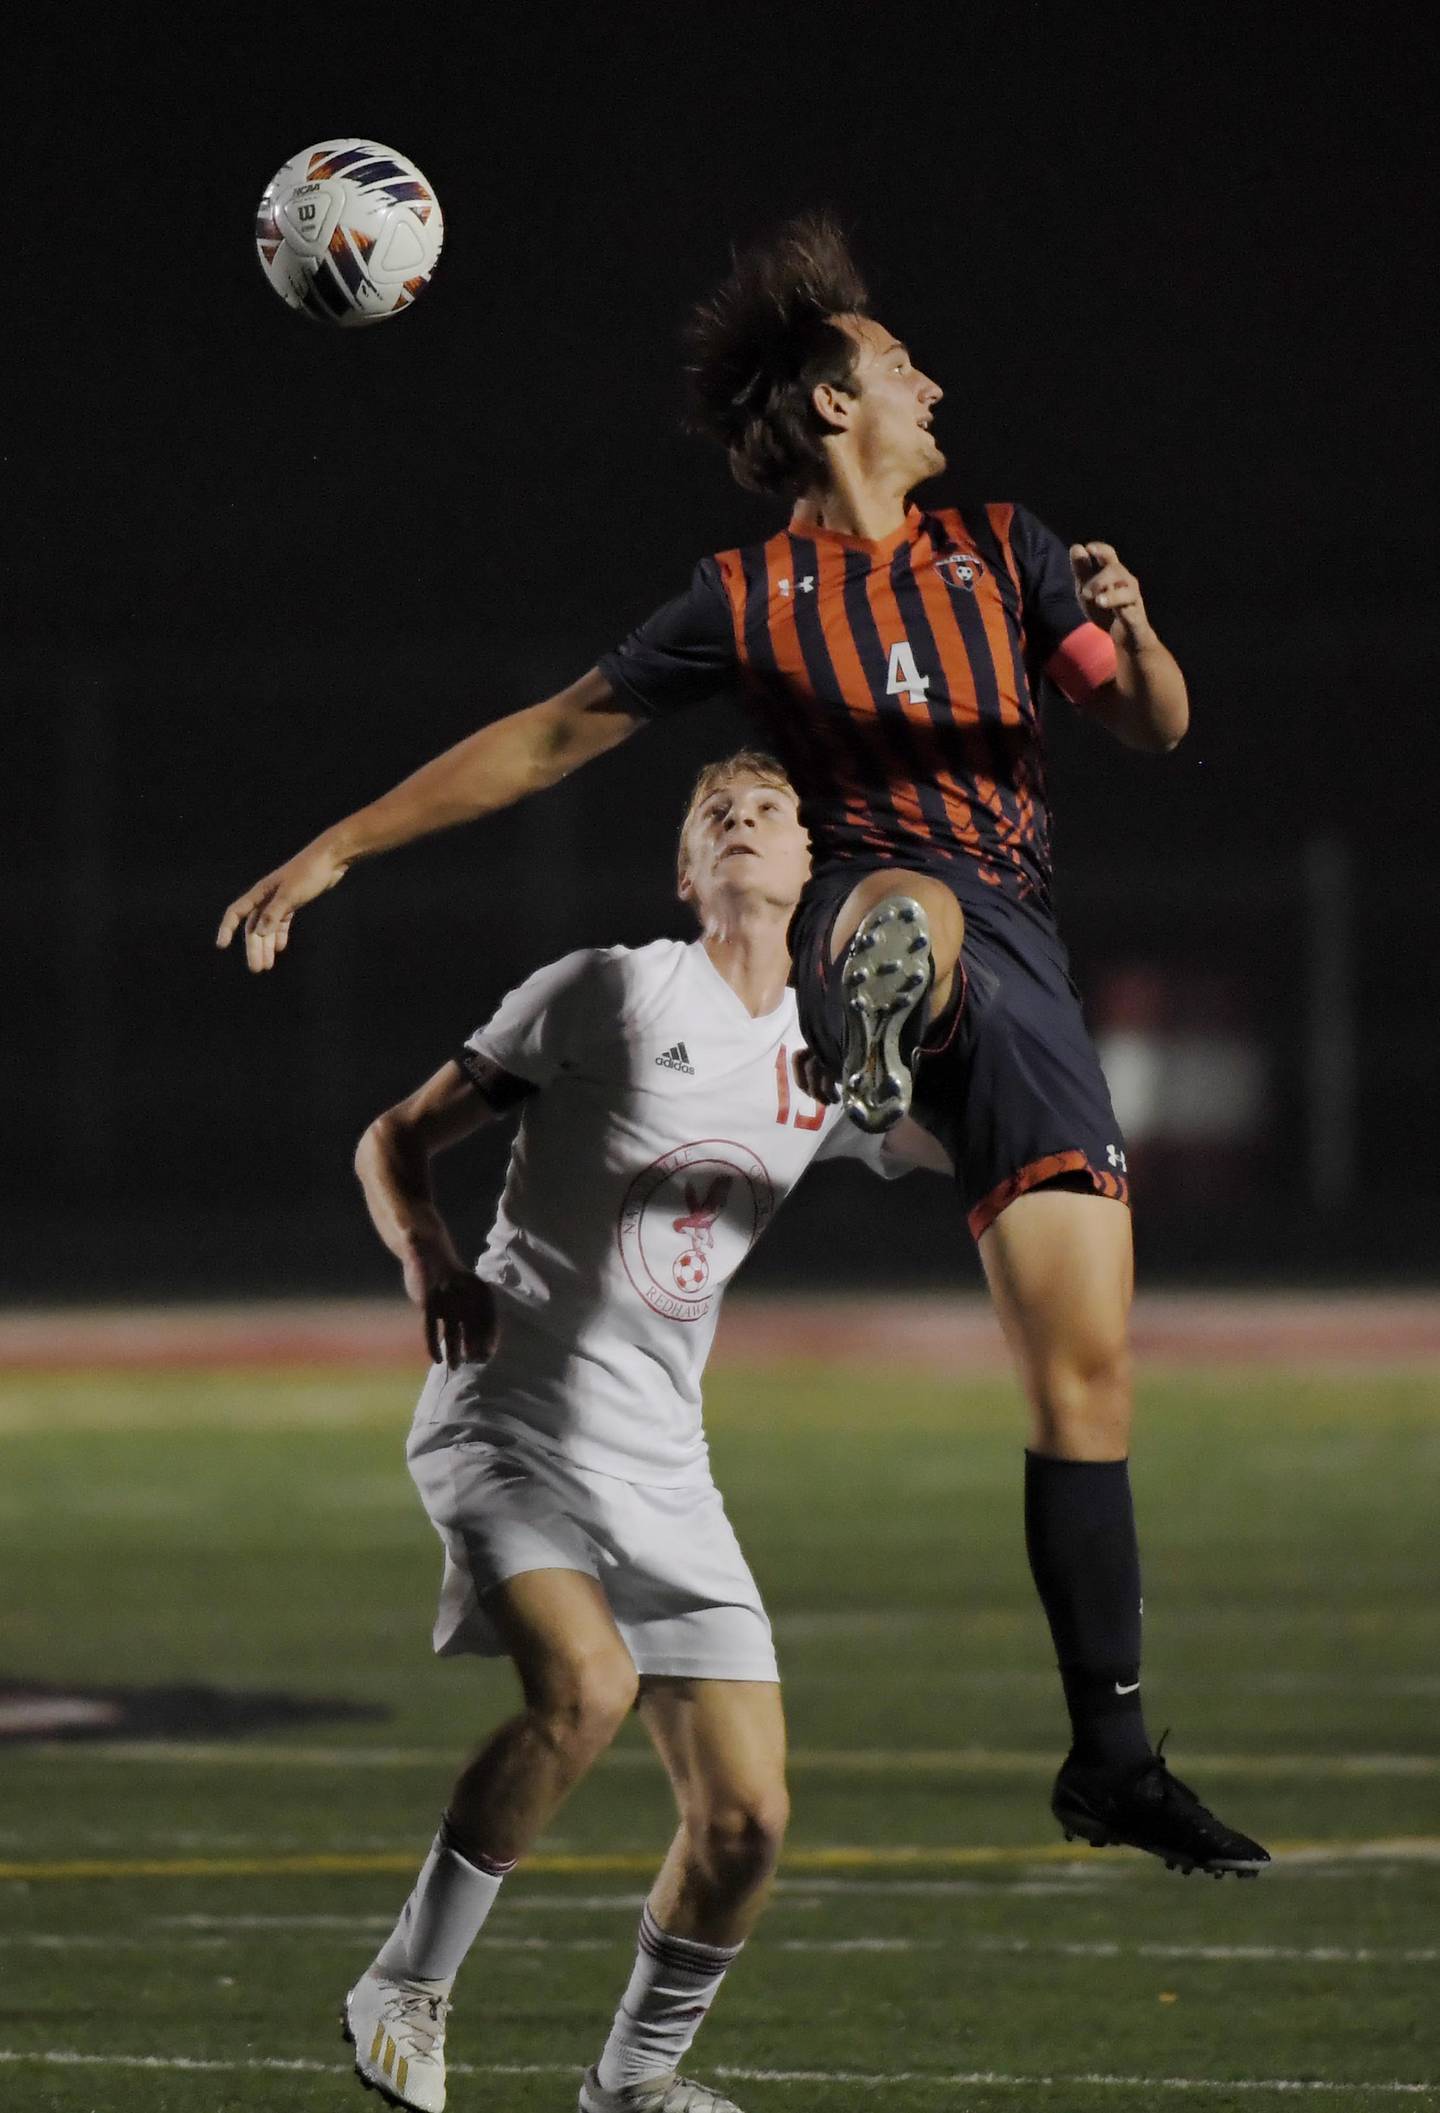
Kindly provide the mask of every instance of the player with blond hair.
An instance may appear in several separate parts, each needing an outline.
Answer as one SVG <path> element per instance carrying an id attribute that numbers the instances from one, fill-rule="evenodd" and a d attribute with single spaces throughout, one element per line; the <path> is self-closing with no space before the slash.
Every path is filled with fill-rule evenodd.
<path id="1" fill-rule="evenodd" d="M 855 1152 L 886 1173 L 944 1161 L 918 1129 L 881 1147 L 806 1092 L 792 1068 L 801 1046 L 785 936 L 809 863 L 793 791 L 774 759 L 747 750 L 701 773 L 680 836 L 677 887 L 703 925 L 698 940 L 578 951 L 530 976 L 429 1082 L 367 1129 L 356 1162 L 372 1218 L 423 1315 L 433 1362 L 407 1445 L 410 1470 L 446 1550 L 435 1650 L 511 1656 L 523 1688 L 523 1709 L 493 1733 L 455 1782 L 439 1833 L 395 1928 L 345 2001 L 360 2077 L 418 2113 L 444 2105 L 444 2033 L 452 1983 L 513 1866 L 636 1708 L 675 1787 L 680 1827 L 643 1912 L 636 1963 L 602 2055 L 581 2086 L 581 2113 L 735 2113 L 729 2101 L 676 2071 L 762 1907 L 785 1828 L 784 1725 L 769 1621 L 709 1470 L 699 1388 L 726 1284 L 814 1157 Z M 478 1271 L 463 1260 L 430 1194 L 430 1159 L 515 1107 L 521 1111 L 504 1192 Z"/>

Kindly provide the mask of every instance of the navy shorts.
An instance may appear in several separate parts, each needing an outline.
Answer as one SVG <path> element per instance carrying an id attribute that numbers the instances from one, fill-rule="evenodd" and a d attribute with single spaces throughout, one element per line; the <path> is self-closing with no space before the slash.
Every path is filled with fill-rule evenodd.
<path id="1" fill-rule="evenodd" d="M 977 1240 L 1014 1197 L 1054 1181 L 1129 1203 L 1124 1144 L 1061 940 L 1045 910 L 999 897 L 981 899 L 955 888 L 967 921 L 961 959 L 964 983 L 960 1006 L 928 1039 L 916 1066 L 912 1114 L 945 1147 L 953 1162 L 971 1233 Z M 807 888 L 791 926 L 790 939 L 800 1024 L 808 1045 L 833 1074 L 840 1071 L 844 1029 L 842 962 L 828 959 L 835 916 L 865 869 L 854 867 L 819 875 Z"/>

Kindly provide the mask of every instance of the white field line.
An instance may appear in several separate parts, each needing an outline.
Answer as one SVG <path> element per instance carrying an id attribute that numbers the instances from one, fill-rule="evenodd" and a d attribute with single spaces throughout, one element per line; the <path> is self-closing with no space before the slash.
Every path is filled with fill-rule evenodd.
<path id="1" fill-rule="evenodd" d="M 1020 1939 L 976 1938 L 960 1940 L 953 1948 L 974 1952 L 1005 1955 L 1040 1954 L 1098 1960 L 1129 1958 L 1176 1961 L 1364 1965 L 1432 1964 L 1440 1961 L 1440 1947 L 1404 1948 L 1373 1948 L 1367 1947 L 1170 1944 L 1148 1943 L 1127 1945 L 1112 1941 L 1038 1942 Z"/>
<path id="2" fill-rule="evenodd" d="M 1126 1867 L 1117 1865 L 1092 1877 L 1082 1871 L 1058 1873 L 1046 1880 L 968 1879 L 917 1881 L 776 1880 L 769 1912 L 810 1913 L 822 1910 L 832 1897 L 851 1895 L 882 1897 L 994 1898 L 1021 1895 L 1085 1898 L 1123 1876 Z M 386 1932 L 393 1926 L 394 1915 L 298 1914 L 255 1914 L 224 1916 L 196 1913 L 148 1917 L 147 1927 L 207 1931 L 364 1930 Z M 590 1894 L 538 1894 L 521 1889 L 506 1898 L 505 1913 L 585 1914 L 611 1912 L 637 1916 L 648 1896 L 646 1892 Z"/>
<path id="3" fill-rule="evenodd" d="M 192 1913 L 148 1918 L 148 1926 L 158 1929 L 229 1932 L 323 1932 L 386 1933 L 394 1926 L 394 1915 L 359 1915 L 325 1914 L 294 1915 L 260 1914 L 225 1916 Z M 540 1906 L 578 1913 L 612 1910 L 638 1913 L 647 1896 L 642 1892 L 623 1895 L 603 1895 L 543 1901 L 505 1900 L 505 1913 L 520 1908 Z"/>
<path id="4" fill-rule="evenodd" d="M 1219 2091 L 1284 2094 L 1434 2096 L 1440 2088 L 1430 2082 L 1248 2078 L 1163 2077 L 1097 2073 L 913 2072 L 861 2072 L 760 2069 L 723 2065 L 709 2072 L 724 2081 L 855 2087 L 885 2091 L 901 2084 L 940 2089 L 1018 2089 L 1087 2088 L 1151 2093 L 1167 2091 Z M 252 2058 L 247 2060 L 85 2053 L 69 2050 L 24 2051 L 0 2048 L 0 2064 L 216 2074 L 266 2073 L 350 2075 L 350 2066 L 304 2059 Z M 577 2078 L 581 2072 L 576 2065 L 553 2063 L 476 2065 L 454 2062 L 447 2065 L 450 2076 Z"/>
<path id="5" fill-rule="evenodd" d="M 32 1752 L 129 1764 L 355 1770 L 455 1767 L 458 1749 L 252 1744 L 247 1742 L 97 1741 L 36 1742 Z M 884 1774 L 925 1773 L 1050 1776 L 1057 1765 L 1055 1752 L 994 1751 L 985 1749 L 798 1749 L 791 1750 L 787 1761 L 792 1772 Z M 1216 1775 L 1270 1778 L 1354 1779 L 1359 1778 L 1426 1779 L 1440 1777 L 1440 1754 L 1346 1753 L 1186 1754 L 1185 1769 Z M 605 1754 L 598 1766 L 653 1769 L 659 1765 L 650 1749 L 629 1746 Z"/>
<path id="6" fill-rule="evenodd" d="M 89 1933 L 26 1933 L 0 1932 L 0 1950 L 32 1950 L 50 1952 L 88 1951 L 103 1952 L 147 1952 L 163 1950 L 222 1950 L 230 1947 L 235 1939 L 222 1934 L 208 1936 L 147 1938 Z"/>
<path id="7" fill-rule="evenodd" d="M 851 1880 L 818 1876 L 776 1880 L 773 1896 L 777 1905 L 811 1910 L 821 1908 L 828 1897 L 854 1895 L 892 1898 L 986 1898 L 1007 1897 L 1076 1898 L 1107 1891 L 1137 1874 L 1135 1865 L 1100 1862 L 1029 1866 L 1032 1871 L 1044 1871 L 1046 1876 L 1020 1877 Z"/>
<path id="8" fill-rule="evenodd" d="M 185 1935 L 175 1933 L 148 1938 L 103 1936 L 92 1933 L 0 1933 L 0 1949 L 52 1952 L 89 1951 L 110 1952 L 213 1951 L 231 1948 L 239 1935 Z M 609 1938 L 572 1938 L 479 1936 L 473 1948 L 476 1952 L 508 1954 L 579 1954 L 614 1953 L 630 1947 L 631 1939 L 627 1929 Z M 907 1953 L 951 1948 L 942 1940 L 859 1936 L 842 1939 L 785 1939 L 772 1942 L 771 1951 L 808 1954 Z M 349 1926 L 348 1940 L 370 1950 L 374 1933 Z M 316 1933 L 306 1932 L 307 1942 Z"/>
<path id="9" fill-rule="evenodd" d="M 1041 1941 L 980 1936 L 927 1939 L 856 1934 L 841 1939 L 777 1938 L 765 1941 L 766 1950 L 790 1953 L 838 1955 L 944 1951 L 991 1956 L 1053 1956 L 1095 1961 L 1144 1960 L 1175 1962 L 1363 1966 L 1432 1965 L 1440 1962 L 1440 1946 L 1410 1948 L 1149 1943 L 1125 1944 L 1115 1941 Z M 204 1922 L 210 1935 L 172 1929 L 152 1937 L 110 1936 L 93 1933 L 0 1933 L 0 1949 L 55 1951 L 197 1951 L 222 1949 L 257 1933 L 311 1939 L 320 1931 L 368 1947 L 377 1932 L 389 1928 L 391 1918 L 373 1917 L 168 1918 L 172 1922 Z M 564 1938 L 480 1935 L 474 1949 L 496 1953 L 604 1953 L 629 1942 L 628 1929 L 607 1938 Z"/>

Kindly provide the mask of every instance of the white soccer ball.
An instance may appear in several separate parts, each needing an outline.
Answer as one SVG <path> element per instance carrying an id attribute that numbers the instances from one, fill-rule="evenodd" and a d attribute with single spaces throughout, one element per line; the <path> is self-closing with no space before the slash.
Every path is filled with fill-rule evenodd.
<path id="1" fill-rule="evenodd" d="M 255 217 L 257 250 L 268 281 L 288 305 L 313 318 L 347 327 L 379 322 L 409 307 L 432 277 L 443 244 L 443 217 L 436 194 L 414 163 L 401 153 L 369 140 L 344 138 L 320 142 L 289 159 L 266 187 Z"/>

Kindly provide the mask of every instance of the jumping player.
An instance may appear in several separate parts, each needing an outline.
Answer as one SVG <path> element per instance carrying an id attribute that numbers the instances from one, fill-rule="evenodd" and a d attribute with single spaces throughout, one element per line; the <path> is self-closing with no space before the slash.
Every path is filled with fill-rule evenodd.
<path id="1" fill-rule="evenodd" d="M 747 751 L 701 773 L 680 840 L 679 891 L 701 917 L 701 940 L 574 953 L 522 983 L 452 1063 L 366 1131 L 356 1162 L 373 1220 L 423 1313 L 433 1364 L 407 1446 L 411 1472 L 447 1551 L 435 1650 L 511 1656 L 523 1687 L 524 1710 L 492 1735 L 455 1783 L 441 1829 L 394 1931 L 345 2001 L 358 2074 L 398 2104 L 433 2113 L 444 2104 L 444 2036 L 451 1986 L 509 1871 L 636 1706 L 673 1781 L 681 1825 L 643 1913 L 636 1964 L 605 2048 L 580 2090 L 581 2113 L 736 2113 L 731 2103 L 676 2070 L 762 1906 L 785 1828 L 784 1729 L 769 1622 L 708 1468 L 699 1387 L 725 1284 L 812 1158 L 857 1151 L 882 1171 L 904 1172 L 905 1155 L 944 1165 L 933 1141 L 911 1126 L 883 1150 L 802 1089 L 792 1070 L 800 1042 L 785 936 L 809 862 L 793 792 L 773 759 Z M 503 1199 L 477 1273 L 462 1260 L 430 1194 L 429 1158 L 518 1105 L 522 1111 Z"/>
<path id="2" fill-rule="evenodd" d="M 766 540 L 701 560 L 688 587 L 568 690 L 486 727 L 321 837 L 230 905 L 218 934 L 223 946 L 243 923 L 250 968 L 271 968 L 299 907 L 339 881 L 355 860 L 497 809 L 558 779 L 652 720 L 736 684 L 760 716 L 799 793 L 815 865 L 790 936 L 804 1037 L 862 1127 L 880 1130 L 908 1107 L 948 1151 L 983 1268 L 1031 1407 L 1024 1492 L 1027 1551 L 1056 1646 L 1072 1731 L 1051 1804 L 1067 1835 L 1134 1844 L 1185 1870 L 1254 1873 L 1267 1853 L 1212 1815 L 1152 1750 L 1141 1709 L 1141 1574 L 1128 1472 L 1131 1394 L 1128 1325 L 1133 1269 L 1124 1146 L 1055 925 L 1038 707 L 1045 680 L 1130 746 L 1165 752 L 1188 727 L 1186 683 L 1151 624 L 1135 577 L 1105 542 L 1063 544 L 1023 508 L 1007 503 L 921 511 L 907 496 L 946 466 L 931 425 L 942 391 L 870 312 L 866 290 L 839 230 L 809 218 L 736 261 L 728 281 L 692 316 L 690 374 L 696 423 L 725 447 L 738 482 L 794 503 L 787 527 Z"/>

